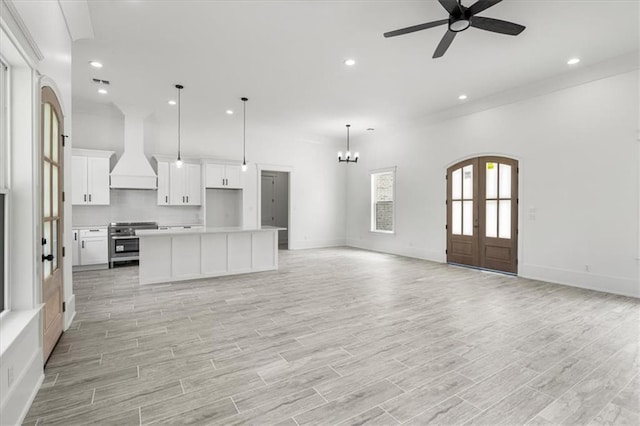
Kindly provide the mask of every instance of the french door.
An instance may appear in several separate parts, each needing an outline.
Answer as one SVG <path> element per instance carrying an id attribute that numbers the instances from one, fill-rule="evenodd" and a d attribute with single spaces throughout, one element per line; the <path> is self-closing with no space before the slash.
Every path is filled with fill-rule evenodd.
<path id="1" fill-rule="evenodd" d="M 517 274 L 518 161 L 509 158 L 488 156 L 464 160 L 447 169 L 447 262 Z"/>
<path id="2" fill-rule="evenodd" d="M 44 362 L 48 359 L 54 347 L 62 333 L 63 325 L 63 275 L 62 271 L 63 217 L 62 191 L 63 185 L 63 154 L 62 149 L 63 119 L 59 102 L 53 91 L 48 87 L 43 87 L 42 92 L 42 116 L 41 121 L 42 161 L 42 298 L 44 306 L 43 311 L 43 342 Z"/>

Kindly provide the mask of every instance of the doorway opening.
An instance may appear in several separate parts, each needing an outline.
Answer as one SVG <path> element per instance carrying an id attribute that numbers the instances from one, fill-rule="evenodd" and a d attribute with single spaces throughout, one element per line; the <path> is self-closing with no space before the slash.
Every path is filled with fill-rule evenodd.
<path id="1" fill-rule="evenodd" d="M 451 263 L 513 274 L 517 274 L 518 202 L 518 161 L 510 158 L 491 156 L 468 159 L 447 168 L 447 262 Z"/>
<path id="2" fill-rule="evenodd" d="M 279 249 L 289 250 L 289 241 L 288 237 L 289 233 L 289 203 L 290 173 L 281 171 L 261 170 L 261 226 L 275 226 L 282 227 L 287 229 L 278 232 L 278 245 Z"/>

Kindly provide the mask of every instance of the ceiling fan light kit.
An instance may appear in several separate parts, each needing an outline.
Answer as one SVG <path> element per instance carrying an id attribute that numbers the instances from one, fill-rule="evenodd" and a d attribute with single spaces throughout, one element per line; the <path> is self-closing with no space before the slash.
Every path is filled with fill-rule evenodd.
<path id="1" fill-rule="evenodd" d="M 510 22 L 492 18 L 476 16 L 478 14 L 502 1 L 503 0 L 479 0 L 469 7 L 462 5 L 461 0 L 438 0 L 449 14 L 449 18 L 416 25 L 384 33 L 384 37 L 387 38 L 411 33 L 447 24 L 448 29 L 438 45 L 433 55 L 433 59 L 442 57 L 448 49 L 458 33 L 466 30 L 471 27 L 497 33 L 515 36 L 521 33 L 527 27 Z"/>

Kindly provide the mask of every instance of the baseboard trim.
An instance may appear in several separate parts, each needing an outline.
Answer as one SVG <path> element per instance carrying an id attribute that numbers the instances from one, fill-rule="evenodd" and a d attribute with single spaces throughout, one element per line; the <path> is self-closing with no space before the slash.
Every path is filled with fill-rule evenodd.
<path id="1" fill-rule="evenodd" d="M 445 263 L 445 261 L 442 257 L 442 253 L 438 252 L 431 252 L 419 247 L 397 247 L 389 249 L 383 249 L 364 243 L 361 241 L 348 239 L 346 242 L 346 246 L 360 249 L 382 253 L 391 254 L 439 263 Z"/>
<path id="2" fill-rule="evenodd" d="M 620 277 L 575 271 L 529 264 L 522 264 L 518 271 L 518 277 L 542 281 L 554 284 L 563 285 L 629 297 L 640 298 L 640 283 L 629 278 Z M 423 249 L 412 247 L 396 247 L 383 249 L 359 240 L 347 239 L 345 246 L 371 251 L 425 260 L 440 263 L 446 263 L 446 256 L 440 252 L 430 252 Z"/>
<path id="3" fill-rule="evenodd" d="M 324 241 L 296 241 L 298 242 L 289 241 L 289 249 L 292 250 L 308 249 L 337 247 L 345 245 L 345 240 L 328 240 Z"/>
<path id="4" fill-rule="evenodd" d="M 65 323 L 64 330 L 68 330 L 72 323 L 76 315 L 75 302 L 75 294 L 72 294 L 70 298 L 66 301 Z"/>
<path id="5" fill-rule="evenodd" d="M 22 424 L 44 380 L 44 375 L 42 367 L 42 351 L 38 350 L 33 355 L 27 366 L 16 380 L 16 382 L 9 391 L 7 396 L 0 408 L 2 415 L 0 419 L 0 424 L 5 425 L 13 425 Z M 28 396 L 22 400 L 25 402 L 19 401 L 21 394 L 17 391 L 23 386 L 27 386 L 30 390 Z M 37 377 L 31 386 L 28 382 L 30 375 Z"/>
<path id="6" fill-rule="evenodd" d="M 538 280 L 546 282 L 614 294 L 629 297 L 640 298 L 640 283 L 636 280 L 628 278 L 576 271 L 559 268 L 548 267 L 539 265 L 523 264 L 519 269 L 519 276 L 525 278 Z"/>

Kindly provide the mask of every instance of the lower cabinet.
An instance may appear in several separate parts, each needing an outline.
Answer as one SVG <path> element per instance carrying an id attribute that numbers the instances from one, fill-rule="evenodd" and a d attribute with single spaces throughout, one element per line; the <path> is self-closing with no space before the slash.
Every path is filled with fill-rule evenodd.
<path id="1" fill-rule="evenodd" d="M 72 247 L 73 255 L 73 266 L 104 265 L 108 264 L 108 243 L 107 228 L 91 228 L 89 229 L 79 229 L 73 230 L 73 243 Z"/>

